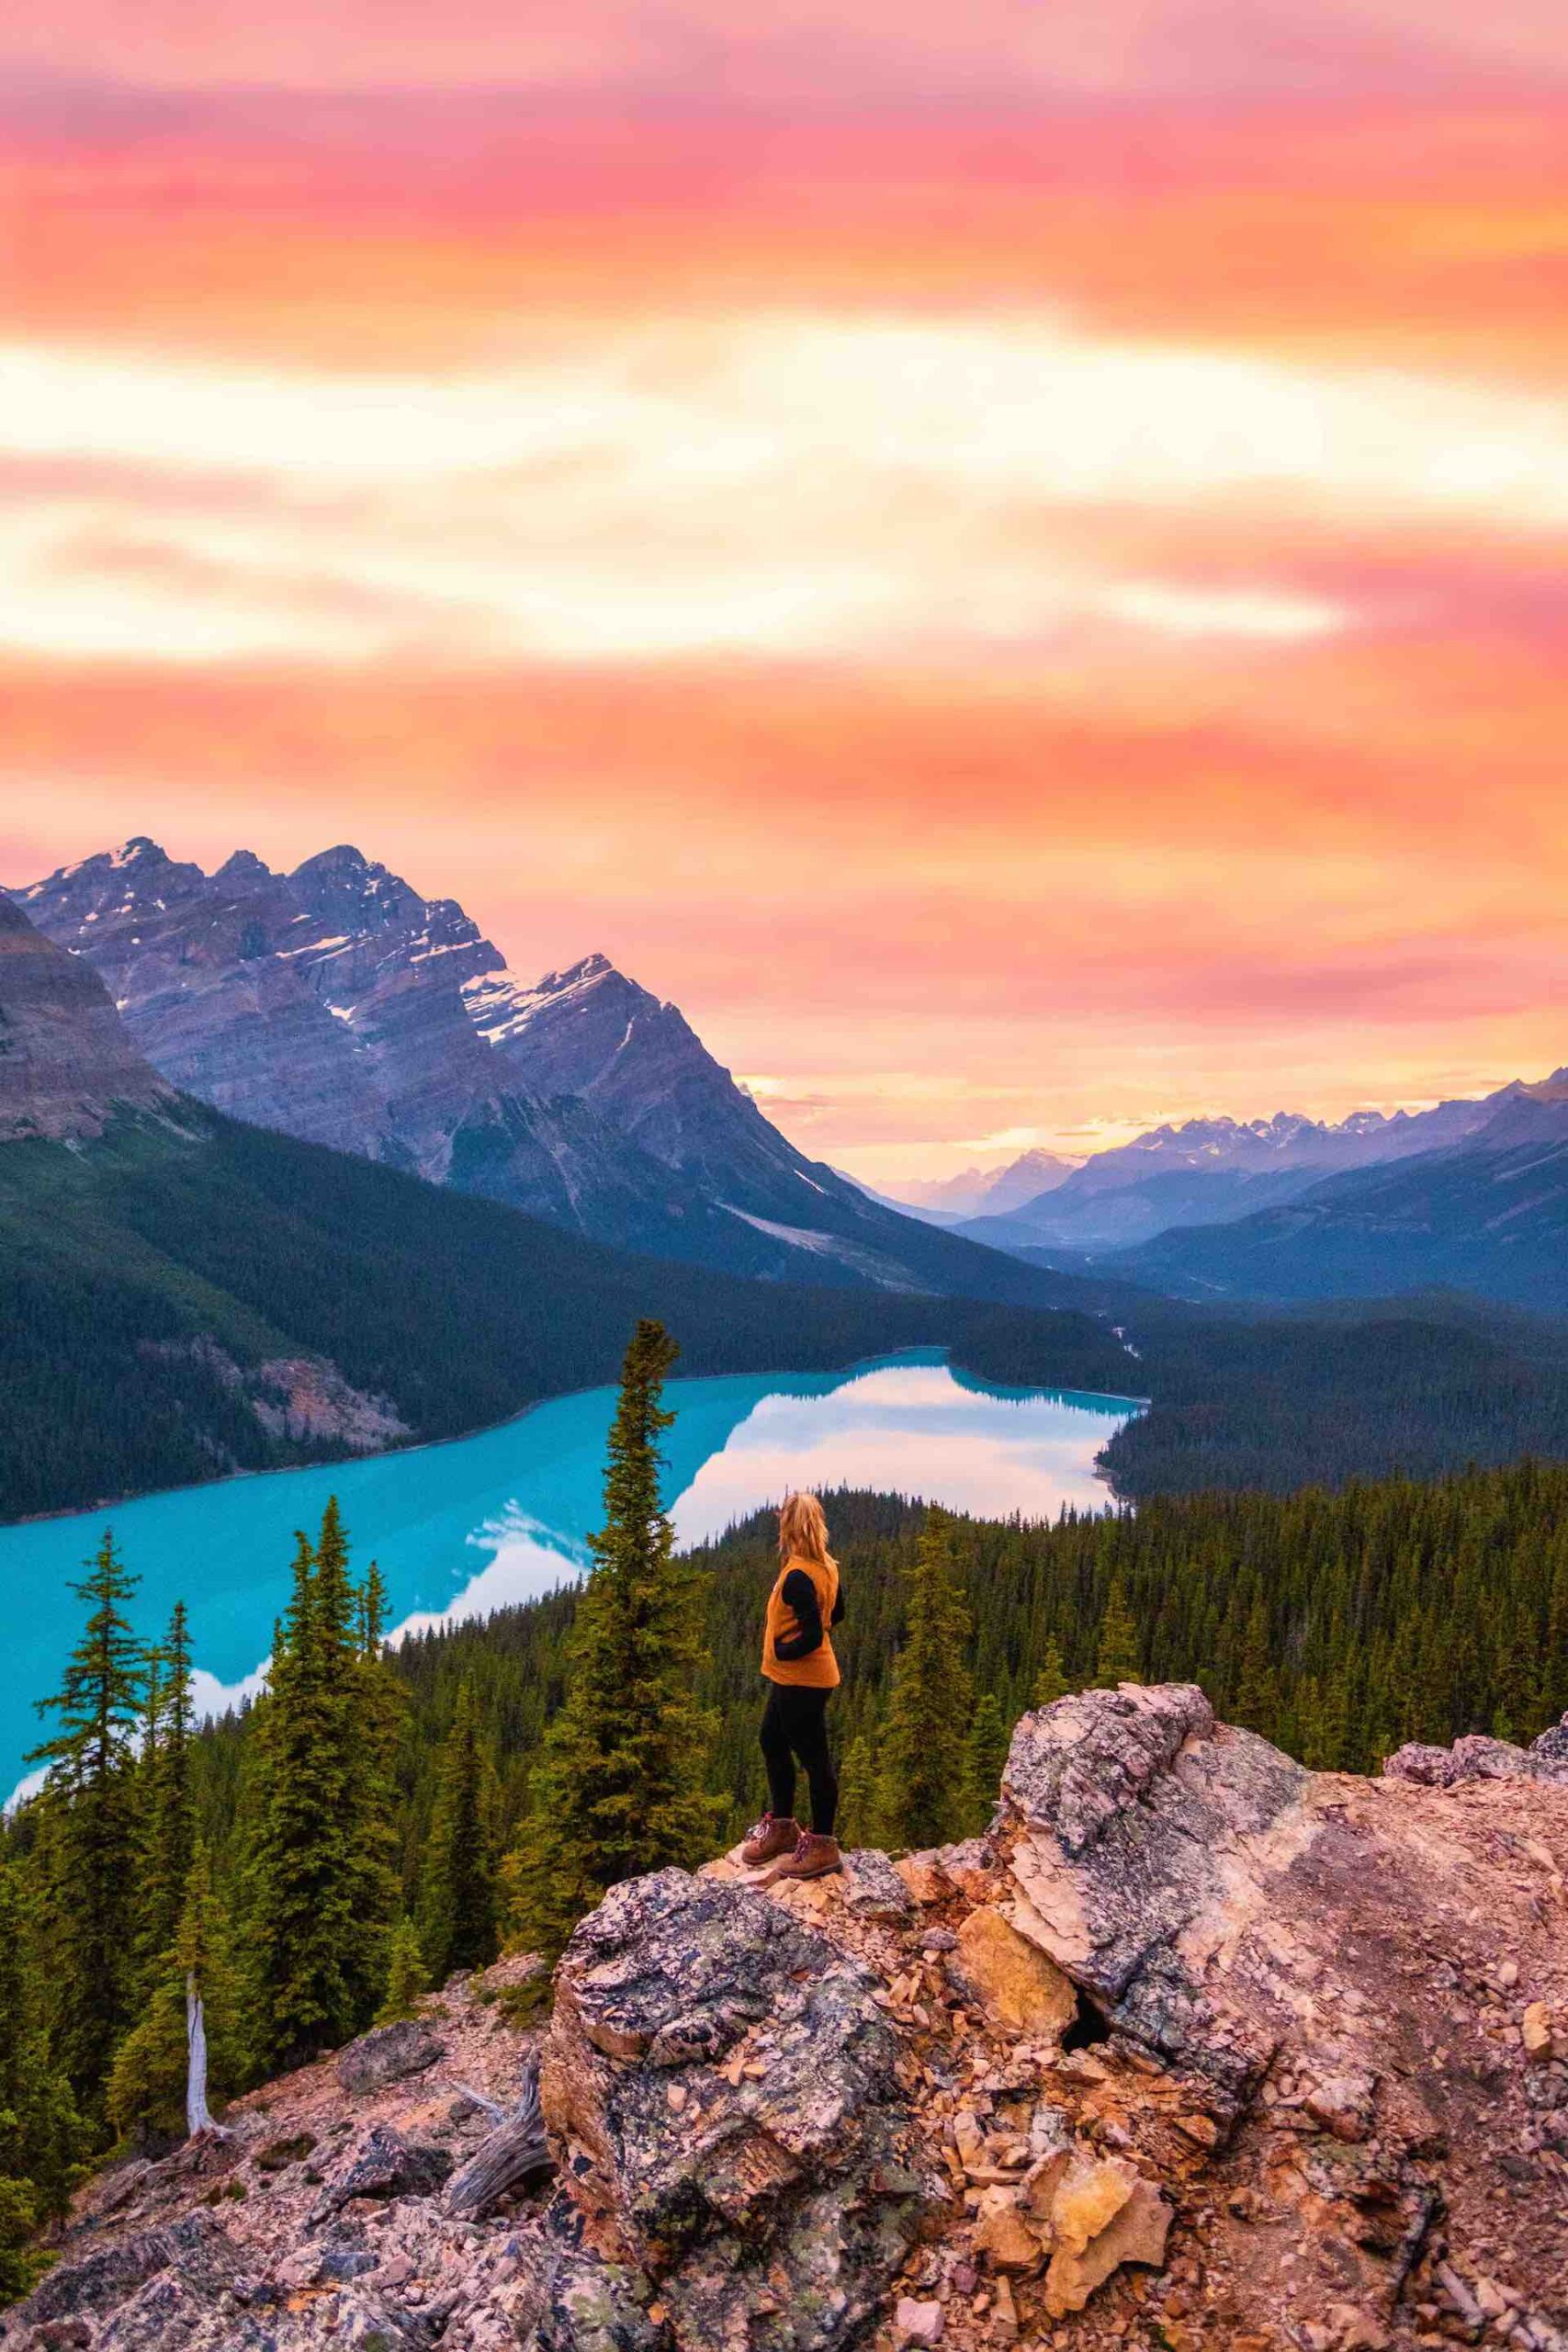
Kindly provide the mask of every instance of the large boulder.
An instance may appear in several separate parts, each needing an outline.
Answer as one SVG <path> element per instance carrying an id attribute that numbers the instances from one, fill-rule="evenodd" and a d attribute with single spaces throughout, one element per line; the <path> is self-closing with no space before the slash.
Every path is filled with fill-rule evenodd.
<path id="1" fill-rule="evenodd" d="M 342 2088 L 355 2098 L 378 2093 L 393 2084 L 429 2069 L 443 2054 L 443 2045 L 423 2021 L 412 2018 L 374 2029 L 345 2047 L 335 2060 L 335 2075 Z"/>
<path id="2" fill-rule="evenodd" d="M 449 2151 L 435 2144 L 412 2140 L 390 2125 L 380 2124 L 355 2137 L 325 2183 L 308 2217 L 312 2227 L 323 2223 L 345 2205 L 358 2199 L 384 2199 L 433 2194 L 453 2171 L 455 2160 Z"/>
<path id="3" fill-rule="evenodd" d="M 1558 2062 L 1552 2022 L 1568 1998 L 1568 1798 L 1555 1757 L 1473 1738 L 1376 1780 L 1307 1771 L 1250 1733 L 1219 1724 L 1196 1687 L 1122 1688 L 1066 1698 L 1017 1725 L 996 1831 L 1014 1895 L 1007 1915 L 1088 1996 L 1121 2045 L 1176 2075 L 1192 2114 L 1206 2113 L 1242 2194 L 1208 2224 L 1207 2258 L 1245 2286 L 1248 2314 L 1348 2311 L 1366 2344 L 1383 2343 L 1418 2264 L 1426 2290 L 1463 2314 L 1445 2278 L 1478 2277 L 1529 2324 L 1530 2346 L 1568 2346 L 1568 2245 L 1555 2184 L 1568 2143 L 1568 2066 Z M 1093 2288 L 1101 2262 L 1147 2259 L 1108 2231 L 1055 2259 L 1047 2290 L 1054 2313 Z M 1145 2249 L 1163 2245 L 1164 2216 L 1145 2196 L 1120 2226 Z"/>
<path id="4" fill-rule="evenodd" d="M 1002 1782 L 1004 1820 L 1012 1836 L 1013 1925 L 1086 1992 L 1109 2020 L 1166 2058 L 1198 2069 L 1234 2110 L 1264 2073 L 1280 2038 L 1271 2003 L 1207 1965 L 1212 1955 L 1194 1947 L 1192 1930 L 1216 1949 L 1268 1908 L 1268 1885 L 1297 1850 L 1307 1772 L 1253 1734 L 1216 1725 L 1209 1702 L 1196 1686 L 1123 1687 L 1083 1692 L 1020 1721 Z"/>
<path id="5" fill-rule="evenodd" d="M 541 2091 L 547 2124 L 562 2144 L 570 2193 L 599 2254 L 653 2277 L 679 2344 L 715 2352 L 822 2352 L 848 2342 L 872 2315 L 918 2224 L 923 2199 L 898 2075 L 898 2049 L 868 1972 L 780 1905 L 746 1888 L 668 1870 L 616 1888 L 575 1933 L 558 1970 L 556 2009 L 543 2052 Z"/>

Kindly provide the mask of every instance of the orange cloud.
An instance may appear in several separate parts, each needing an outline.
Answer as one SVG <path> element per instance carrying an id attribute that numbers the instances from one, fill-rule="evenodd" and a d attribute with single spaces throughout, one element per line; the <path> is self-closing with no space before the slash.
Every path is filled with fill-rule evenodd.
<path id="1" fill-rule="evenodd" d="M 185 12 L 138 17 L 138 89 L 81 86 L 22 107 L 0 190 L 15 234 L 0 240 L 0 872 L 16 880 L 136 830 L 210 861 L 243 841 L 279 862 L 346 836 L 467 903 L 525 968 L 603 946 L 690 1013 L 803 1142 L 878 1173 L 1018 1130 L 1066 1141 L 1179 1110 L 1419 1100 L 1562 1062 L 1568 521 L 1568 144 L 1558 17 L 1521 0 L 1438 45 L 1416 6 L 1264 11 L 1275 47 L 1323 69 L 1310 104 L 1287 98 L 1268 59 L 1199 93 L 1198 19 L 1230 38 L 1224 11 L 1013 9 L 875 12 L 833 60 L 841 105 L 804 102 L 797 76 L 822 17 L 786 9 L 746 55 L 756 103 L 716 106 L 694 46 L 677 72 L 626 11 L 590 10 L 525 58 L 532 94 L 457 85 L 524 55 L 501 18 L 344 14 L 331 59 L 301 12 L 191 30 Z M 130 72 L 110 17 L 80 5 L 60 17 L 51 64 Z M 908 103 L 928 71 L 945 78 L 942 109 Z M 234 75 L 267 69 L 293 89 L 240 92 Z"/>

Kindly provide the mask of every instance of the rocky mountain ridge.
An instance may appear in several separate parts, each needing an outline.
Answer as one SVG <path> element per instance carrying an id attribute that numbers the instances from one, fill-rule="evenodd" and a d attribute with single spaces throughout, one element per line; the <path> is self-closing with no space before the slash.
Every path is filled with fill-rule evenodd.
<path id="1" fill-rule="evenodd" d="M 1361 1111 L 1337 1124 L 1283 1112 L 1247 1122 L 1218 1116 L 1161 1125 L 1116 1148 L 1094 1155 L 1065 1180 L 1001 1215 L 992 1212 L 961 1220 L 958 1230 L 993 1246 L 1104 1250 L 1132 1248 L 1169 1229 L 1236 1220 L 1298 1197 L 1335 1174 L 1395 1164 L 1427 1152 L 1455 1148 L 1491 1133 L 1501 1138 L 1509 1110 L 1542 1091 L 1515 1080 L 1488 1096 L 1449 1100 L 1421 1113 Z"/>
<path id="2" fill-rule="evenodd" d="M 171 1084 L 230 1115 L 505 1203 L 602 1241 L 768 1278 L 1033 1301 L 1043 1294 L 1016 1265 L 890 1210 L 794 1148 L 704 1046 L 678 1008 L 651 995 L 598 954 L 526 984 L 454 899 L 425 899 L 399 876 L 343 844 L 281 874 L 242 849 L 210 875 L 141 836 L 10 893 L 29 921 L 101 975 L 138 1049 Z"/>
<path id="3" fill-rule="evenodd" d="M 1249 1733 L 1218 1724 L 1195 1687 L 1122 1688 L 1066 1699 L 1018 1724 L 990 1832 L 966 1845 L 902 1858 L 853 1852 L 840 1878 L 764 1888 L 735 1860 L 627 1882 L 577 1929 L 555 1975 L 553 2013 L 541 2031 L 506 2022 L 526 1961 L 451 1984 L 422 2014 L 237 2104 L 225 2135 L 111 2173 L 84 2197 L 56 2268 L 0 2332 L 26 2352 L 296 2352 L 325 2345 L 529 2352 L 835 2352 L 838 2346 L 1148 2346 L 1151 2352 L 1401 2352 L 1464 2342 L 1564 2352 L 1568 2320 L 1568 1724 L 1524 1751 L 1492 1740 L 1394 1759 L 1382 1781 L 1309 1773 Z M 554 2180 L 540 2185 L 486 2161 L 536 2064 Z"/>
<path id="4" fill-rule="evenodd" d="M 1483 1126 L 1456 1146 L 1317 1182 L 1288 1202 L 1223 1223 L 1168 1229 L 1116 1261 L 1129 1278 L 1200 1300 L 1231 1296 L 1280 1301 L 1385 1295 L 1438 1286 L 1469 1291 L 1498 1304 L 1562 1316 L 1568 1309 L 1568 1078 L 1561 1071 L 1541 1084 L 1510 1089 Z"/>
<path id="5" fill-rule="evenodd" d="M 0 895 L 0 1143 L 27 1138 L 77 1142 L 99 1136 L 118 1109 L 166 1112 L 174 1105 L 174 1091 L 131 1045 L 101 983 L 88 967 L 52 944 Z"/>

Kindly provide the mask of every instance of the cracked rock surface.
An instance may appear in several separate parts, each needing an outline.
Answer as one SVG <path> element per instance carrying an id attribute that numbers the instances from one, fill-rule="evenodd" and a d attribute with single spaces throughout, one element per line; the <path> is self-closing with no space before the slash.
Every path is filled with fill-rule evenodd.
<path id="1" fill-rule="evenodd" d="M 109 2170 L 82 2191 L 52 2273 L 0 2323 L 5 2352 L 897 2352 L 920 2343 L 973 2352 L 1015 2344 L 1074 2352 L 1438 2352 L 1449 2343 L 1568 2352 L 1568 1725 L 1525 1750 L 1478 1738 L 1399 1758 L 1380 1780 L 1309 1773 L 1251 1735 L 1218 1724 L 1197 1689 L 1125 1687 L 1071 1697 L 1018 1724 L 991 1831 L 962 1846 L 894 1859 L 862 1852 L 841 1876 L 761 1890 L 732 1858 L 621 1885 L 578 1929 L 557 1972 L 554 2013 L 541 2034 L 510 2027 L 495 1997 L 526 1963 L 454 1981 L 392 2040 L 367 2040 L 234 2105 L 227 2136 Z M 556 2170 L 468 2220 L 451 2190 L 536 2054 Z"/>

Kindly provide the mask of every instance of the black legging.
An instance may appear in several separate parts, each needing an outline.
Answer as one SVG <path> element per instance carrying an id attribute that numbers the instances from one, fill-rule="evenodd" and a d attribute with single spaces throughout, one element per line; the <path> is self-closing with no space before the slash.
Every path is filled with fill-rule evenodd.
<path id="1" fill-rule="evenodd" d="M 807 1776 L 810 1797 L 812 1831 L 827 1837 L 833 1833 L 839 1790 L 826 1735 L 825 1710 L 830 1692 L 828 1689 L 773 1683 L 763 1714 L 759 1736 L 768 1778 L 770 1810 L 778 1818 L 794 1818 L 796 1758 Z"/>

